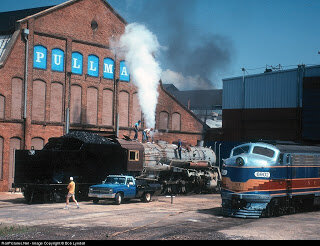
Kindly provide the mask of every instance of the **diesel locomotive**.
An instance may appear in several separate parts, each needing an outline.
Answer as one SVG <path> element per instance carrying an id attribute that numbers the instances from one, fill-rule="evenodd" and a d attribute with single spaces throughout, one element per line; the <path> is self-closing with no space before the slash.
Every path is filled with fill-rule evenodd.
<path id="1" fill-rule="evenodd" d="M 224 160 L 221 172 L 222 176 L 221 193 L 223 214 L 227 216 L 245 218 L 255 218 L 275 216 L 309 210 L 320 205 L 320 146 L 304 146 L 296 144 L 264 143 L 258 142 L 242 144 L 232 149 L 230 157 Z"/>
<path id="2" fill-rule="evenodd" d="M 216 156 L 212 149 L 200 146 L 183 146 L 181 153 L 181 159 L 177 149 L 177 145 L 161 141 L 154 143 L 142 143 L 126 138 L 104 137 L 96 134 L 85 132 L 72 132 L 64 136 L 56 138 L 51 138 L 42 150 L 16 150 L 15 157 L 15 174 L 13 188 L 21 188 L 27 201 L 31 203 L 36 200 L 45 201 L 59 201 L 65 198 L 66 188 L 71 175 L 77 184 L 76 196 L 80 199 L 87 199 L 89 186 L 102 182 L 107 175 L 129 175 L 161 184 L 163 194 L 176 194 L 192 192 L 210 192 L 219 189 L 221 178 L 219 168 L 215 166 Z"/>

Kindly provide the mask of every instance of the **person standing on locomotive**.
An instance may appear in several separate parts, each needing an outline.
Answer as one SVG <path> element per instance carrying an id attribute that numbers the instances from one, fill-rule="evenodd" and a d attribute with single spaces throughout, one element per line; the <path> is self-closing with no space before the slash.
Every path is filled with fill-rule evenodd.
<path id="1" fill-rule="evenodd" d="M 180 160 L 181 160 L 182 156 L 181 158 L 182 145 L 181 140 L 180 138 L 178 141 L 178 152 Z"/>
<path id="2" fill-rule="evenodd" d="M 134 129 L 135 133 L 134 138 L 134 140 L 137 140 L 138 136 L 139 124 L 140 126 L 141 120 L 139 120 L 136 124 L 135 122 Z"/>

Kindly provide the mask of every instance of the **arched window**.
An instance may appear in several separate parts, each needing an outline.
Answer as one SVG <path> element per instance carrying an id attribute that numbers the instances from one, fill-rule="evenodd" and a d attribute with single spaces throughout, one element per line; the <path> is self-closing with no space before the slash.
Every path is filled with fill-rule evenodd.
<path id="1" fill-rule="evenodd" d="M 104 59 L 103 70 L 103 77 L 106 79 L 113 79 L 114 77 L 114 61 L 110 58 L 106 58 Z"/>
<path id="2" fill-rule="evenodd" d="M 134 93 L 133 96 L 133 103 L 132 101 L 133 106 L 132 117 L 132 122 L 135 123 L 139 121 L 137 120 L 141 120 L 141 117 L 142 113 L 141 108 L 139 102 L 138 93 Z"/>
<path id="3" fill-rule="evenodd" d="M 32 120 L 37 121 L 44 121 L 45 119 L 45 113 L 46 93 L 46 83 L 43 81 L 39 80 L 35 80 L 33 83 L 33 87 L 32 106 Z"/>
<path id="4" fill-rule="evenodd" d="M 21 149 L 21 142 L 20 138 L 18 138 L 14 137 L 10 139 L 10 144 L 9 161 L 9 173 L 8 188 L 10 189 L 12 188 L 12 184 L 14 181 L 15 163 L 15 150 L 17 150 Z"/>
<path id="5" fill-rule="evenodd" d="M 173 113 L 172 116 L 172 130 L 177 131 L 181 131 L 181 115 L 178 113 Z"/>
<path id="6" fill-rule="evenodd" d="M 43 69 L 47 69 L 47 48 L 41 45 L 37 45 L 35 46 L 34 47 L 34 55 L 33 66 L 34 68 Z"/>
<path id="7" fill-rule="evenodd" d="M 163 112 L 160 112 L 159 119 L 159 129 L 163 130 L 167 130 L 168 129 L 169 117 L 169 113 L 165 111 L 161 111 Z"/>
<path id="8" fill-rule="evenodd" d="M 98 57 L 95 55 L 89 55 L 88 58 L 88 62 L 87 73 L 89 76 L 98 77 L 99 75 L 99 57 Z"/>
<path id="9" fill-rule="evenodd" d="M 121 91 L 119 94 L 119 126 L 124 127 L 128 127 L 129 123 L 129 93 L 125 91 Z"/>
<path id="10" fill-rule="evenodd" d="M 110 126 L 113 125 L 113 91 L 109 90 L 110 89 L 107 89 L 103 90 L 103 96 L 102 115 L 102 125 Z"/>
<path id="11" fill-rule="evenodd" d="M 0 96 L 0 119 L 4 119 L 5 117 L 5 97 L 1 95 Z"/>
<path id="12" fill-rule="evenodd" d="M 62 122 L 63 112 L 63 86 L 62 84 L 57 82 L 53 82 L 52 84 L 51 82 L 51 89 L 50 108 L 50 121 L 53 122 Z"/>
<path id="13" fill-rule="evenodd" d="M 0 135 L 0 180 L 4 179 L 3 178 L 3 150 L 4 144 L 4 140 Z"/>
<path id="14" fill-rule="evenodd" d="M 77 52 L 73 52 L 72 55 L 72 65 L 71 72 L 74 74 L 82 75 L 83 71 L 83 55 L 81 53 Z"/>
<path id="15" fill-rule="evenodd" d="M 81 121 L 81 108 L 82 92 L 82 88 L 78 85 L 72 85 L 71 88 L 71 97 L 70 116 L 70 122 L 73 123 L 80 123 Z"/>
<path id="16" fill-rule="evenodd" d="M 37 150 L 42 150 L 44 146 L 44 139 L 43 139 L 39 137 L 35 137 L 31 139 L 31 147 L 32 145 L 34 149 Z"/>
<path id="17" fill-rule="evenodd" d="M 23 91 L 23 83 L 22 79 L 18 78 L 13 78 L 12 81 L 12 91 L 11 110 L 11 118 L 16 119 L 21 119 L 22 117 L 22 109 Z"/>
<path id="18" fill-rule="evenodd" d="M 93 125 L 97 125 L 98 109 L 98 92 L 97 88 L 92 87 L 88 87 L 90 88 L 87 88 L 87 105 L 86 122 L 89 124 Z"/>
<path id="19" fill-rule="evenodd" d="M 52 50 L 51 67 L 52 71 L 64 72 L 64 51 L 60 49 L 57 48 Z"/>

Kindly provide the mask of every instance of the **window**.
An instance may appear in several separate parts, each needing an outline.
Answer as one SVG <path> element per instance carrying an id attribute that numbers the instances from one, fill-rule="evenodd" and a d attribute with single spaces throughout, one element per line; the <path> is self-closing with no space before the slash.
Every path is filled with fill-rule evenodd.
<path id="1" fill-rule="evenodd" d="M 113 91 L 106 89 L 104 90 L 103 91 L 103 96 L 102 115 L 102 125 L 111 126 L 113 123 Z"/>
<path id="2" fill-rule="evenodd" d="M 50 121 L 53 122 L 62 122 L 63 113 L 63 85 L 59 83 L 55 82 L 51 84 L 51 89 L 50 108 Z"/>
<path id="3" fill-rule="evenodd" d="M 89 124 L 93 125 L 97 125 L 98 109 L 98 91 L 97 89 L 93 87 L 89 87 L 88 89 L 87 87 L 87 114 L 86 112 L 87 117 L 86 122 Z"/>
<path id="4" fill-rule="evenodd" d="M 93 55 L 89 55 L 88 58 L 88 62 L 87 73 L 89 76 L 98 77 L 99 75 L 99 58 L 97 56 Z"/>
<path id="5" fill-rule="evenodd" d="M 31 147 L 32 145 L 34 149 L 37 150 L 42 150 L 44 146 L 44 141 L 43 139 L 39 137 L 34 137 L 36 138 L 32 138 L 31 141 Z"/>
<path id="6" fill-rule="evenodd" d="M 168 129 L 169 115 L 167 112 L 163 111 L 164 112 L 160 112 L 159 123 L 159 129 L 163 130 L 167 130 Z"/>
<path id="7" fill-rule="evenodd" d="M 181 130 L 181 115 L 179 113 L 175 113 L 173 114 L 172 115 L 172 130 L 179 131 Z"/>
<path id="8" fill-rule="evenodd" d="M 73 123 L 80 123 L 81 121 L 81 97 L 82 89 L 80 86 L 76 85 L 72 85 L 71 88 L 71 97 L 70 116 L 70 122 Z"/>
<path id="9" fill-rule="evenodd" d="M 121 91 L 119 94 L 119 126 L 122 127 L 128 127 L 129 123 L 129 93 L 125 91 Z"/>
<path id="10" fill-rule="evenodd" d="M 0 137 L 0 180 L 3 179 L 3 149 L 4 141 L 2 137 Z"/>
<path id="11" fill-rule="evenodd" d="M 0 119 L 4 119 L 5 117 L 5 97 L 1 95 L 0 96 Z"/>
<path id="12" fill-rule="evenodd" d="M 46 91 L 46 83 L 42 81 L 38 80 L 37 80 L 33 82 L 33 88 L 32 107 L 32 120 L 37 121 L 44 121 L 45 119 L 45 111 Z"/>
<path id="13" fill-rule="evenodd" d="M 52 50 L 51 67 L 52 71 L 64 72 L 64 51 L 60 49 L 54 49 Z"/>
<path id="14" fill-rule="evenodd" d="M 139 102 L 138 93 L 134 93 L 133 96 L 133 100 L 132 105 L 133 103 L 132 118 L 132 122 L 136 123 L 137 122 L 142 119 L 141 118 L 142 113 L 141 108 Z"/>
<path id="15" fill-rule="evenodd" d="M 245 146 L 238 147 L 233 150 L 233 156 L 236 156 L 244 153 L 248 153 L 249 151 L 249 146 L 247 145 Z"/>
<path id="16" fill-rule="evenodd" d="M 129 161 L 139 161 L 139 151 L 135 151 L 131 150 L 129 152 Z"/>
<path id="17" fill-rule="evenodd" d="M 121 61 L 120 64 L 120 80 L 122 81 L 129 82 L 130 80 L 130 76 L 128 68 L 126 65 L 125 61 Z"/>
<path id="18" fill-rule="evenodd" d="M 23 86 L 22 79 L 18 78 L 13 78 L 12 81 L 12 92 L 11 111 L 11 118 L 14 119 L 21 119 L 22 117 L 22 108 L 23 90 Z"/>
<path id="19" fill-rule="evenodd" d="M 83 71 L 83 55 L 81 53 L 77 52 L 73 52 L 72 55 L 72 65 L 71 72 L 74 74 L 82 75 Z"/>
<path id="20" fill-rule="evenodd" d="M 33 66 L 34 68 L 43 69 L 47 69 L 47 51 L 46 47 L 40 45 L 36 45 L 35 47 L 34 45 L 34 55 Z"/>
<path id="21" fill-rule="evenodd" d="M 275 153 L 273 150 L 263 147 L 257 146 L 256 145 L 253 149 L 252 153 L 265 156 L 270 158 L 274 158 L 273 157 Z"/>

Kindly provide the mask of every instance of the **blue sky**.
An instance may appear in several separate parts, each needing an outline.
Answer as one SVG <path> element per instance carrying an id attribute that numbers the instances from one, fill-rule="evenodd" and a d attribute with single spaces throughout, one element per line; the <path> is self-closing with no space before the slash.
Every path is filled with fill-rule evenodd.
<path id="1" fill-rule="evenodd" d="M 182 76 L 186 80 L 192 78 L 201 78 L 217 88 L 222 88 L 222 79 L 242 75 L 241 67 L 247 68 L 246 74 L 253 74 L 263 72 L 266 66 L 276 66 L 280 64 L 285 69 L 293 68 L 300 64 L 313 65 L 320 64 L 320 34 L 319 30 L 320 18 L 320 0 L 314 0 L 184 0 L 110 0 L 108 1 L 129 23 L 138 22 L 144 24 L 157 36 L 160 43 L 166 49 L 160 50 L 159 59 L 162 69 Z M 35 7 L 53 5 L 65 2 L 64 0 L 1 0 L 0 12 Z M 194 89 L 201 82 L 196 82 L 194 88 L 190 84 L 186 87 L 180 84 L 180 89 Z"/>

